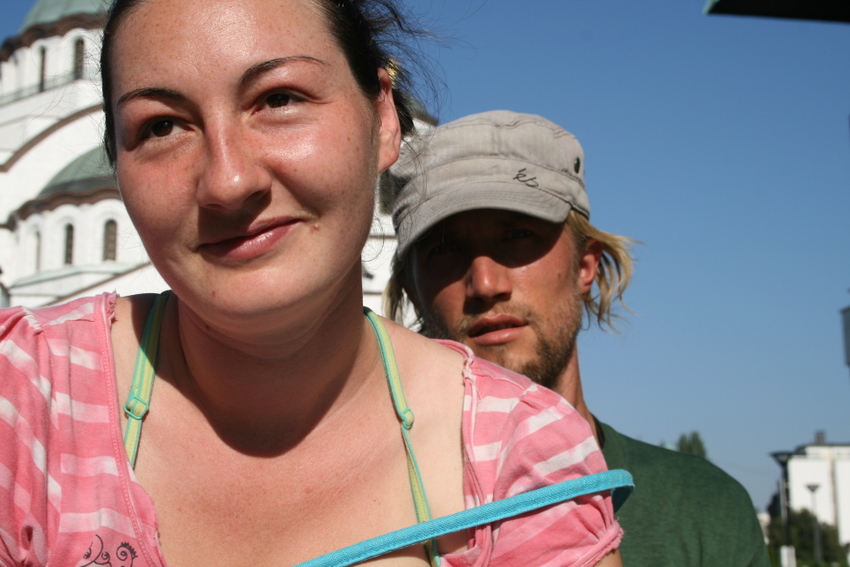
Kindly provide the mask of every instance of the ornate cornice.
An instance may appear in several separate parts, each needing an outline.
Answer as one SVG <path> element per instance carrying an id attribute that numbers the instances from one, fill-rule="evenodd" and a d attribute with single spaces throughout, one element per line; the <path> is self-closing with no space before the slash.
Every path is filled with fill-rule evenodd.
<path id="1" fill-rule="evenodd" d="M 96 187 L 85 192 L 71 191 L 62 191 L 55 193 L 44 199 L 37 199 L 26 202 L 14 213 L 6 225 L 14 226 L 18 222 L 24 220 L 33 214 L 53 210 L 64 204 L 80 205 L 85 204 L 92 204 L 105 199 L 120 199 L 120 194 L 116 186 L 110 185 Z"/>
<path id="2" fill-rule="evenodd" d="M 28 47 L 38 40 L 63 35 L 76 28 L 89 29 L 100 29 L 105 25 L 106 13 L 92 14 L 84 14 L 72 14 L 52 23 L 36 24 L 25 30 L 22 34 L 6 39 L 0 47 L 0 62 L 6 62 L 17 49 Z"/>
<path id="3" fill-rule="evenodd" d="M 97 282 L 87 287 L 79 289 L 68 295 L 58 297 L 45 304 L 45 306 L 56 305 L 64 303 L 75 297 L 86 295 L 93 290 L 103 286 L 124 276 L 133 272 L 142 270 L 151 265 L 151 261 L 147 261 L 121 272 L 115 274 L 103 280 Z"/>
<path id="4" fill-rule="evenodd" d="M 15 163 L 29 151 L 39 144 L 43 140 L 56 131 L 68 124 L 82 117 L 102 110 L 103 104 L 97 104 L 78 111 L 58 121 L 41 132 L 29 140 L 13 154 L 9 158 L 5 163 L 0 163 L 0 173 L 8 172 Z"/>

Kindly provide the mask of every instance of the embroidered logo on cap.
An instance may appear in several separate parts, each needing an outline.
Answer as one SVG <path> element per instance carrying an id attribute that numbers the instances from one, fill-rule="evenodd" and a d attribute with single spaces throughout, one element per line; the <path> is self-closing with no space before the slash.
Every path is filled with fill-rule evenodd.
<path id="1" fill-rule="evenodd" d="M 530 187 L 535 188 L 539 186 L 536 180 L 536 177 L 528 177 L 526 172 L 527 168 L 523 168 L 518 171 L 516 175 L 513 179 L 521 182 Z"/>

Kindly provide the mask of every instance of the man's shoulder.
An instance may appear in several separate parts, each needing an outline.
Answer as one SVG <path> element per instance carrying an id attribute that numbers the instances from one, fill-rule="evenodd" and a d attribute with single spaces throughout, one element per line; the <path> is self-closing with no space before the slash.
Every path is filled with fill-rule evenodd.
<path id="1" fill-rule="evenodd" d="M 608 440 L 608 435 L 610 431 L 618 438 L 623 450 L 624 456 L 630 463 L 643 466 L 651 466 L 656 469 L 663 469 L 668 468 L 672 471 L 678 471 L 682 473 L 696 472 L 707 474 L 711 477 L 726 478 L 738 484 L 735 480 L 721 469 L 703 457 L 684 453 L 644 442 L 625 435 L 607 425 L 606 432 L 606 445 Z"/>
<path id="2" fill-rule="evenodd" d="M 769 565 L 763 535 L 748 493 L 741 484 L 717 466 L 702 457 L 680 453 L 640 441 L 622 434 L 605 424 L 600 423 L 605 439 L 603 453 L 610 468 L 624 468 L 634 476 L 635 490 L 619 512 L 620 523 L 626 533 L 621 549 L 624 563 L 631 565 L 728 565 L 762 567 Z"/>
<path id="3" fill-rule="evenodd" d="M 606 424 L 602 424 L 605 435 L 605 445 L 602 452 L 608 460 L 610 453 L 616 453 L 608 464 L 613 468 L 623 468 L 632 473 L 638 486 L 642 485 L 644 490 L 657 489 L 662 490 L 668 495 L 676 494 L 698 501 L 712 501 L 714 505 L 725 500 L 729 506 L 739 507 L 752 513 L 753 506 L 749 495 L 741 484 L 726 472 L 706 459 L 695 455 L 685 454 L 641 441 L 620 433 Z"/>

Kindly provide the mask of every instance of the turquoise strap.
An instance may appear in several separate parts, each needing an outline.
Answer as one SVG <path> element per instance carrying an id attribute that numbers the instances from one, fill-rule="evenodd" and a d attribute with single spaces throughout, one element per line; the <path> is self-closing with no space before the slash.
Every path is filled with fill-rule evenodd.
<path id="1" fill-rule="evenodd" d="M 376 336 L 395 411 L 401 423 L 401 430 L 405 447 L 408 465 L 408 474 L 418 523 L 422 523 L 431 520 L 431 516 L 424 485 L 409 435 L 409 431 L 412 427 L 414 422 L 414 414 L 407 404 L 401 383 L 393 348 L 387 330 L 378 316 L 366 306 L 364 312 Z M 425 542 L 425 550 L 432 567 L 440 566 L 440 560 L 435 537 Z"/>
<path id="2" fill-rule="evenodd" d="M 151 396 L 156 370 L 159 349 L 161 325 L 164 311 L 170 292 L 166 290 L 158 296 L 147 318 L 138 352 L 129 395 L 123 410 L 128 418 L 127 425 L 124 435 L 124 444 L 132 468 L 135 464 L 140 440 L 143 418 L 149 409 Z"/>
<path id="3" fill-rule="evenodd" d="M 386 330 L 379 318 L 368 309 L 364 308 L 367 318 L 376 334 L 394 406 L 400 421 L 408 460 L 408 468 L 418 524 L 358 543 L 303 563 L 295 567 L 347 567 L 424 541 L 432 565 L 439 565 L 439 557 L 436 551 L 436 538 L 470 528 L 498 521 L 587 494 L 611 490 L 615 509 L 619 508 L 634 488 L 631 474 L 622 470 L 613 470 L 563 482 L 433 520 L 430 517 L 423 483 L 408 434 L 414 420 L 413 413 L 407 405 L 402 389 L 393 350 Z M 128 421 L 124 442 L 131 466 L 135 466 L 143 419 L 149 408 L 159 348 L 161 324 L 169 293 L 165 291 L 157 297 L 146 321 L 138 354 L 129 396 L 124 408 Z"/>
<path id="4" fill-rule="evenodd" d="M 347 567 L 433 538 L 512 517 L 584 495 L 611 490 L 619 501 L 623 501 L 634 488 L 632 476 L 624 470 L 612 470 L 566 481 L 505 499 L 490 503 L 373 538 L 302 563 L 295 567 Z"/>

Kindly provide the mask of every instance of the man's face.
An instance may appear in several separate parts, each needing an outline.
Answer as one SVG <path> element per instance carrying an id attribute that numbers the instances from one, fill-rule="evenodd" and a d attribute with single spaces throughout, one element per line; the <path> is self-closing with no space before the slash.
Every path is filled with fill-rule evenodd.
<path id="1" fill-rule="evenodd" d="M 583 250 L 577 259 L 572 235 L 568 227 L 510 211 L 482 209 L 457 214 L 435 225 L 412 249 L 412 297 L 424 319 L 423 333 L 433 337 L 454 339 L 467 345 L 479 356 L 526 375 L 547 387 L 555 387 L 574 352 L 577 333 L 581 325 L 581 294 L 591 289 L 599 257 Z"/>

